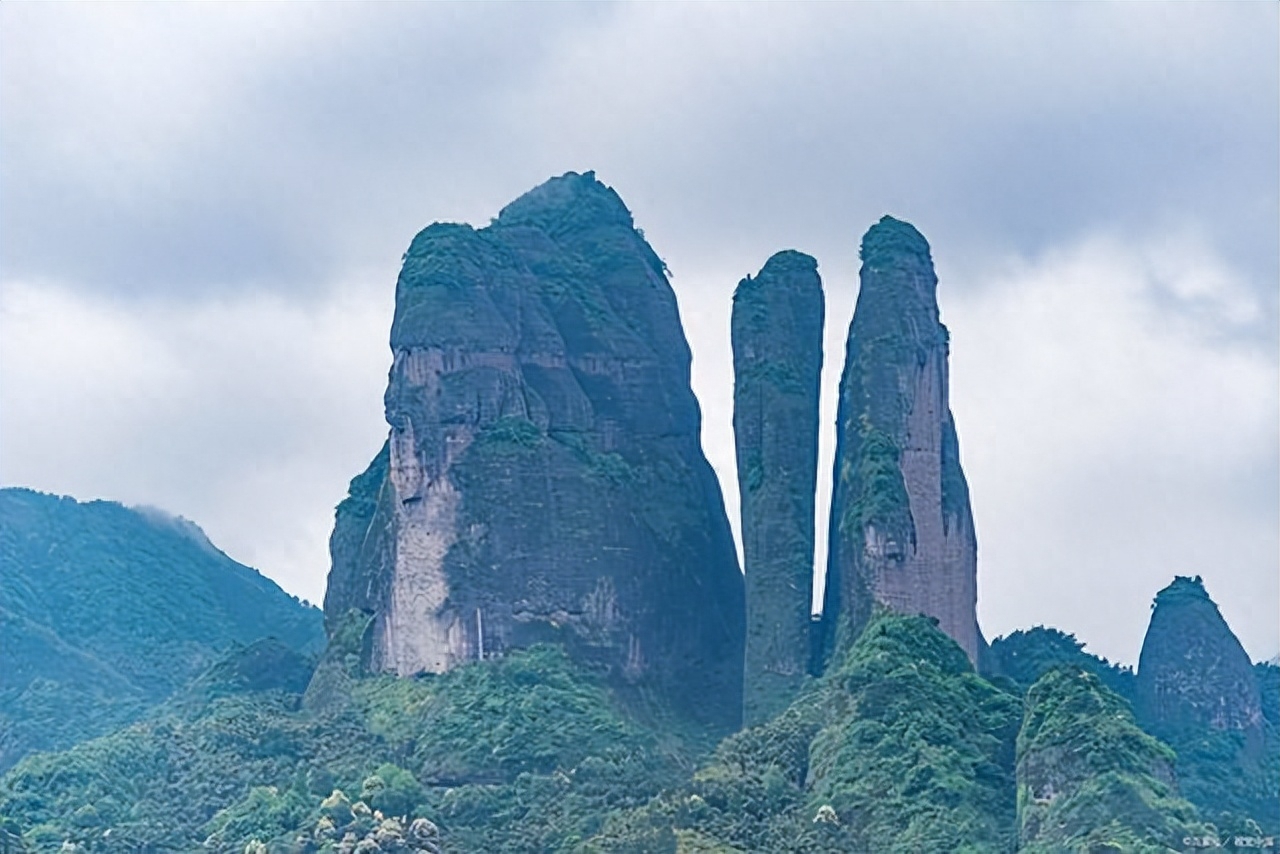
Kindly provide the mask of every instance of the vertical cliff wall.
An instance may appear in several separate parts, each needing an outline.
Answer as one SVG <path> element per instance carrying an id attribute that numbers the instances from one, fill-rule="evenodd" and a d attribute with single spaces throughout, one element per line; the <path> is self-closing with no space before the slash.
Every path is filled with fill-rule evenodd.
<path id="1" fill-rule="evenodd" d="M 886 216 L 865 233 L 861 248 L 861 284 L 849 333 L 840 390 L 828 571 L 824 598 L 823 645 L 830 651 L 840 630 L 855 635 L 868 619 L 876 601 L 902 613 L 930 615 L 975 661 L 983 644 L 976 620 L 976 542 L 967 485 L 959 463 L 958 440 L 948 398 L 948 332 L 939 319 L 935 276 L 928 243 L 913 226 Z"/>
<path id="2" fill-rule="evenodd" d="M 353 607 L 375 614 L 367 654 L 371 668 L 404 674 L 434 672 L 544 640 L 563 641 L 575 657 L 602 665 L 615 679 L 656 689 L 659 695 L 712 723 L 733 727 L 740 719 L 744 622 L 743 585 L 717 480 L 700 448 L 700 411 L 690 386 L 690 353 L 662 262 L 641 236 L 620 197 L 590 174 L 568 173 L 510 203 L 486 229 L 436 223 L 414 237 L 399 277 L 391 342 L 394 358 L 385 399 L 389 441 L 339 508 L 331 545 L 333 563 L 324 607 L 331 626 Z"/>
<path id="3" fill-rule="evenodd" d="M 814 507 L 816 484 L 820 379 L 822 359 L 823 293 L 815 259 L 795 251 L 783 251 L 772 256 L 756 277 L 741 280 L 734 294 L 731 329 L 734 364 L 734 427 L 739 483 L 747 604 L 747 629 L 743 719 L 747 725 L 760 723 L 783 711 L 796 695 L 808 665 L 814 546 Z"/>

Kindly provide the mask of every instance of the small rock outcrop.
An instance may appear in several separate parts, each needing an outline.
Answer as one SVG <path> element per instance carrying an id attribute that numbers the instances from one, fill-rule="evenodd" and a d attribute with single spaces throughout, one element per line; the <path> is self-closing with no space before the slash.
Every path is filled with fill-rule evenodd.
<path id="1" fill-rule="evenodd" d="M 829 655 L 841 626 L 853 638 L 869 618 L 875 602 L 902 613 L 928 615 L 976 661 L 984 644 L 976 619 L 976 542 L 967 484 L 960 466 L 957 433 L 948 402 L 948 332 L 940 321 L 936 293 L 937 281 L 927 240 L 910 224 L 885 216 L 864 235 L 861 248 L 861 285 L 850 329 L 840 389 L 828 567 L 823 614 L 823 645 Z"/>
<path id="2" fill-rule="evenodd" d="M 755 278 L 743 278 L 734 294 L 731 329 L 734 363 L 734 425 L 740 498 L 747 607 L 746 666 L 744 684 L 744 720 L 747 725 L 759 724 L 784 710 L 796 695 L 808 666 L 814 547 L 814 521 L 824 306 L 816 260 L 793 250 L 774 254 Z"/>
<path id="3" fill-rule="evenodd" d="M 1257 822 L 1270 833 L 1280 832 L 1280 742 L 1274 725 L 1264 713 L 1257 670 L 1207 592 L 1201 578 L 1179 577 L 1157 594 L 1139 659 L 1136 681 L 1136 712 L 1145 729 L 1168 743 L 1177 753 L 1176 770 L 1183 793 L 1211 820 L 1228 827 L 1246 819 Z"/>
<path id="4" fill-rule="evenodd" d="M 1140 655 L 1137 682 L 1138 707 L 1145 723 L 1158 735 L 1167 737 L 1189 729 L 1241 732 L 1255 738 L 1260 737 L 1263 723 L 1261 700 L 1252 662 L 1207 592 L 1200 577 L 1179 577 L 1158 593 Z"/>
<path id="5" fill-rule="evenodd" d="M 740 721 L 744 622 L 743 584 L 718 482 L 700 446 L 700 412 L 690 385 L 690 354 L 664 264 L 645 241 L 619 196 L 589 173 L 556 177 L 512 203 L 486 228 L 436 223 L 415 236 L 403 262 L 391 335 L 394 358 L 385 399 L 390 440 L 337 510 L 325 614 L 332 631 L 351 608 L 374 614 L 366 655 L 368 667 L 402 674 L 437 672 L 543 641 L 561 641 L 578 660 L 596 662 L 623 683 L 643 686 L 710 722 L 732 728 Z"/>

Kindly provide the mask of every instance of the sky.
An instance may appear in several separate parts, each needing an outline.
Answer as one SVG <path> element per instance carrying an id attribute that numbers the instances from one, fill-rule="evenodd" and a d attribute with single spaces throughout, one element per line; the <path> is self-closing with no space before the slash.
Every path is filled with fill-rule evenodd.
<path id="1" fill-rule="evenodd" d="M 381 399 L 391 358 L 387 343 L 399 260 L 416 231 L 436 220 L 485 224 L 509 201 L 555 174 L 592 169 L 619 192 L 673 275 L 704 415 L 703 440 L 737 528 L 729 316 L 732 288 L 778 250 L 794 247 L 818 258 L 827 298 L 819 515 L 829 500 L 835 393 L 857 286 L 859 236 L 886 212 L 915 224 L 933 245 L 943 320 L 951 330 L 951 393 L 979 536 L 979 620 L 988 638 L 1041 623 L 1073 632 L 1096 654 L 1135 664 L 1154 594 L 1177 574 L 1200 576 L 1255 660 L 1280 652 L 1280 6 L 1273 4 L 0 4 L 0 484 L 162 508 L 196 521 L 222 549 L 310 601 L 322 600 L 333 508 L 385 438 Z"/>

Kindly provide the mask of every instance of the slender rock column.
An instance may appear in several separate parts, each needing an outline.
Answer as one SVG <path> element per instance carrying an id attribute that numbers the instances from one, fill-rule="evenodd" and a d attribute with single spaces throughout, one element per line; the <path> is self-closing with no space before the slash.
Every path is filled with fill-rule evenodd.
<path id="1" fill-rule="evenodd" d="M 762 722 L 785 709 L 798 690 L 808 664 L 814 548 L 814 518 L 824 303 L 816 260 L 796 251 L 783 251 L 772 256 L 756 277 L 742 280 L 735 291 L 732 318 L 732 342 L 734 358 L 734 424 L 741 509 L 747 604 L 747 630 L 744 689 L 744 722 L 748 725 Z"/>
<path id="2" fill-rule="evenodd" d="M 948 332 L 940 321 L 936 293 L 937 280 L 926 239 L 910 224 L 885 216 L 865 234 L 861 248 L 861 284 L 847 342 L 846 360 L 840 387 L 828 571 L 824 603 L 824 647 L 828 655 L 842 632 L 856 638 L 877 602 L 901 613 L 929 615 L 975 660 L 984 644 L 976 620 L 976 541 L 967 485 L 959 461 L 958 441 L 948 397 Z"/>

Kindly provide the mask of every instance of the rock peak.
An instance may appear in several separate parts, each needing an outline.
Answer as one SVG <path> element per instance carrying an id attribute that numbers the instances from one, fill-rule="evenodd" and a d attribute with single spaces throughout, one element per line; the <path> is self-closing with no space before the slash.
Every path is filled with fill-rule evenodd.
<path id="1" fill-rule="evenodd" d="M 771 257 L 755 278 L 744 278 L 734 293 L 731 325 L 734 369 L 734 424 L 747 595 L 747 630 L 743 717 L 748 725 L 758 724 L 783 711 L 799 691 L 808 666 L 814 539 L 814 520 L 824 302 L 815 259 L 789 249 Z"/>
<path id="2" fill-rule="evenodd" d="M 555 237 L 567 231 L 611 225 L 633 228 L 633 217 L 620 196 L 610 187 L 597 179 L 593 170 L 580 173 L 571 171 L 549 180 L 527 192 L 501 210 L 496 223 L 502 226 L 532 225 Z"/>
<path id="3" fill-rule="evenodd" d="M 690 385 L 690 355 L 673 290 L 619 195 L 588 173 L 555 177 L 509 204 L 488 228 L 435 224 L 415 236 L 398 278 L 391 338 L 393 362 L 384 399 L 389 441 L 337 510 L 325 611 L 331 634 L 353 609 L 372 615 L 364 656 L 368 668 L 401 674 L 442 671 L 545 641 L 562 642 L 575 659 L 600 667 L 622 686 L 659 698 L 718 728 L 733 729 L 741 717 L 743 584 L 718 482 L 700 447 L 700 411 Z"/>
<path id="4" fill-rule="evenodd" d="M 867 231 L 862 240 L 859 256 L 863 262 L 874 263 L 902 256 L 922 258 L 932 265 L 930 246 L 922 234 L 911 223 L 885 215 Z"/>
<path id="5" fill-rule="evenodd" d="M 1156 595 L 1149 625 L 1140 654 L 1136 679 L 1135 710 L 1145 730 L 1169 744 L 1177 753 L 1176 771 L 1182 791 L 1207 817 L 1227 813 L 1252 816 L 1264 825 L 1280 826 L 1280 798 L 1274 764 L 1280 753 L 1275 728 L 1263 712 L 1261 687 L 1253 664 L 1199 578 L 1180 576 Z"/>
<path id="6" fill-rule="evenodd" d="M 1187 727 L 1252 732 L 1262 727 L 1261 703 L 1250 659 L 1205 588 L 1201 577 L 1178 576 L 1155 596 L 1150 624 L 1140 653 L 1137 682 L 1140 709 L 1157 734 L 1172 738 Z"/>
<path id="7" fill-rule="evenodd" d="M 904 613 L 934 616 L 975 662 L 983 643 L 976 621 L 976 543 L 967 485 L 960 466 L 958 438 L 949 405 L 948 334 L 940 321 L 936 295 L 937 282 L 927 241 L 911 224 L 886 216 L 868 230 L 861 244 L 860 288 L 849 332 L 840 392 L 827 584 L 824 605 L 825 649 L 831 651 L 840 621 L 848 625 L 850 640 L 862 629 L 877 602 Z"/>

